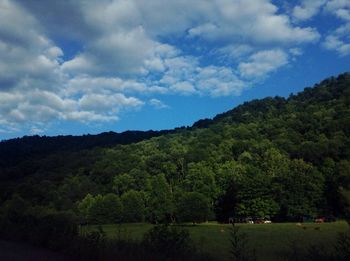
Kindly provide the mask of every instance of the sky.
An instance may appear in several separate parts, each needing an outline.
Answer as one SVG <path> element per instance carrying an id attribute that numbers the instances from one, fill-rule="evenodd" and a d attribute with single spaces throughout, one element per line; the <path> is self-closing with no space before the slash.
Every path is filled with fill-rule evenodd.
<path id="1" fill-rule="evenodd" d="M 0 140 L 30 135 L 68 135 L 95 134 L 106 131 L 145 130 L 159 130 L 191 125 L 197 120 L 212 117 L 253 99 L 276 95 L 286 97 L 291 93 L 296 93 L 327 78 L 350 70 L 350 0 L 303 0 L 297 1 L 265 0 L 51 0 L 0 0 Z"/>

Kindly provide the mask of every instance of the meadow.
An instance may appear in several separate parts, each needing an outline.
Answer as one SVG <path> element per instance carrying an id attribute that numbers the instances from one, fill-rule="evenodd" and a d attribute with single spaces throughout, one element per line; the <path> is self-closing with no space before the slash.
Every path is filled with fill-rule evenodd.
<path id="1" fill-rule="evenodd" d="M 247 235 L 248 248 L 255 249 L 257 260 L 283 260 L 294 250 L 305 251 L 313 246 L 317 246 L 326 251 L 332 251 L 339 232 L 343 232 L 349 229 L 347 223 L 343 221 L 339 221 L 332 223 L 304 223 L 300 225 L 292 223 L 254 224 L 235 224 L 240 228 L 240 232 Z M 216 260 L 229 260 L 230 256 L 230 231 L 233 225 L 225 224 L 220 224 L 213 222 L 209 222 L 196 225 L 186 224 L 178 225 L 188 230 L 199 251 L 208 254 Z M 152 228 L 153 224 L 139 223 L 135 224 L 106 225 L 102 225 L 103 230 L 109 238 L 117 237 L 129 240 L 140 240 L 145 232 Z M 87 226 L 82 229 L 82 233 L 90 232 L 98 229 L 98 226 Z"/>

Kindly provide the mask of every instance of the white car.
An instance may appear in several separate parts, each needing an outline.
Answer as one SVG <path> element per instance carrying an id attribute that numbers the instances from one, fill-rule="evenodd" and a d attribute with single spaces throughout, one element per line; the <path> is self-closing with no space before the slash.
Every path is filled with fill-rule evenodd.
<path id="1" fill-rule="evenodd" d="M 264 220 L 264 224 L 271 224 L 273 222 L 270 220 Z"/>

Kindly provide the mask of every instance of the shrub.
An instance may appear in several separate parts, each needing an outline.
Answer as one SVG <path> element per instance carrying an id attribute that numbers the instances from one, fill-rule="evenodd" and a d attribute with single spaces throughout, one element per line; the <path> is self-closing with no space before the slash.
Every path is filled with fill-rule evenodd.
<path id="1" fill-rule="evenodd" d="M 148 232 L 144 236 L 143 240 L 143 244 L 146 248 L 152 252 L 156 253 L 160 253 L 167 258 L 172 259 L 188 259 L 195 250 L 188 231 L 183 229 L 180 229 L 174 226 L 164 225 L 158 225 L 153 228 Z"/>

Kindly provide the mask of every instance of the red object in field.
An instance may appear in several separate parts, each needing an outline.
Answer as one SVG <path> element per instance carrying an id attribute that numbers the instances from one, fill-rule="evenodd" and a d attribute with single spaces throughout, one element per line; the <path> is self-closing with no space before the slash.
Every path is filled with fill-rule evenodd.
<path id="1" fill-rule="evenodd" d="M 264 222 L 264 220 L 260 218 L 257 219 L 253 222 L 256 224 L 263 224 Z"/>
<path id="2" fill-rule="evenodd" d="M 324 223 L 326 219 L 325 217 L 319 217 L 321 218 L 316 218 L 315 221 L 315 223 Z"/>

